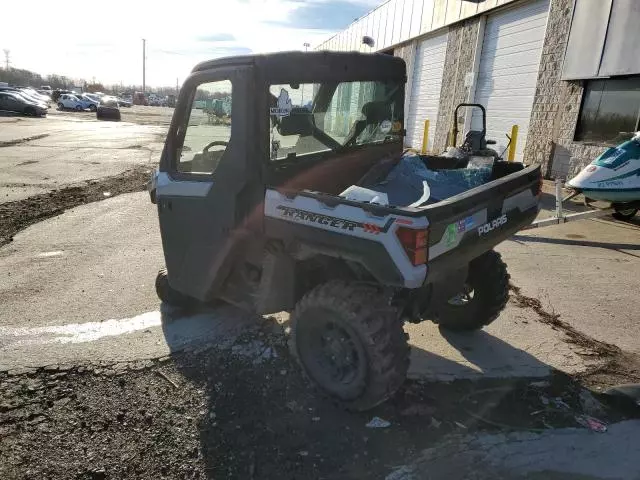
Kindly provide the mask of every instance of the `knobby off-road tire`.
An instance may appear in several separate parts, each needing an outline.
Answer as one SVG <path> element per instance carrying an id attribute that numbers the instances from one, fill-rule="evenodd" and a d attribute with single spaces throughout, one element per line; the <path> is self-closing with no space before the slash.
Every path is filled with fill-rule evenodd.
<path id="1" fill-rule="evenodd" d="M 291 316 L 291 348 L 309 379 L 321 390 L 344 408 L 357 411 L 367 410 L 384 401 L 394 394 L 405 380 L 409 364 L 409 349 L 405 332 L 398 312 L 377 288 L 367 285 L 336 281 L 315 287 L 300 300 Z"/>
<path id="2" fill-rule="evenodd" d="M 439 307 L 437 315 L 437 322 L 441 327 L 454 331 L 470 331 L 480 329 L 494 321 L 507 304 L 509 293 L 509 276 L 506 265 L 502 260 L 500 254 L 492 250 L 473 260 L 469 266 L 467 281 L 468 290 L 474 295 L 465 303 L 453 304 L 449 302 L 445 302 Z"/>
<path id="3" fill-rule="evenodd" d="M 185 295 L 172 288 L 169 283 L 166 268 L 162 268 L 158 273 L 155 283 L 156 291 L 158 298 L 165 303 L 172 306 L 185 308 L 194 305 L 195 299 Z"/>

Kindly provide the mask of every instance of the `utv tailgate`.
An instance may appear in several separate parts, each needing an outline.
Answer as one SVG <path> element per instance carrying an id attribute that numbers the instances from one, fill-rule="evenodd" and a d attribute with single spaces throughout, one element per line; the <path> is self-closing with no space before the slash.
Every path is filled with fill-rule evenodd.
<path id="1" fill-rule="evenodd" d="M 435 204 L 416 208 L 391 207 L 353 201 L 332 195 L 308 191 L 290 191 L 267 189 L 265 197 L 265 231 L 268 237 L 281 239 L 289 246 L 303 244 L 319 253 L 353 261 L 362 265 L 382 284 L 410 288 L 417 288 L 468 263 L 532 222 L 537 214 L 541 184 L 540 167 L 534 166 L 510 174 Z M 406 226 L 411 229 L 428 229 L 428 264 L 413 264 L 399 242 L 396 231 Z"/>
<path id="2" fill-rule="evenodd" d="M 541 184 L 541 172 L 539 166 L 532 166 L 440 202 L 420 209 L 426 214 L 429 224 L 429 246 L 427 283 L 433 282 L 443 275 L 467 264 L 473 259 L 494 247 L 533 221 L 538 213 Z"/>

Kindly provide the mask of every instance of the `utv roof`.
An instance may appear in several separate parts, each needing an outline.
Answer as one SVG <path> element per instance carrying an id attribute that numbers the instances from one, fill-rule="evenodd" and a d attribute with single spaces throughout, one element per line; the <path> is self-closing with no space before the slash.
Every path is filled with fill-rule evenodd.
<path id="1" fill-rule="evenodd" d="M 406 69 L 405 62 L 400 58 L 385 54 L 376 53 L 372 54 L 353 52 L 317 51 L 311 52 L 290 51 L 267 54 L 226 57 L 202 62 L 193 69 L 191 73 L 202 72 L 212 69 L 224 67 L 231 67 L 254 66 L 259 71 L 259 75 L 267 80 L 285 83 L 292 80 L 303 81 L 318 79 L 355 80 L 406 80 Z"/>

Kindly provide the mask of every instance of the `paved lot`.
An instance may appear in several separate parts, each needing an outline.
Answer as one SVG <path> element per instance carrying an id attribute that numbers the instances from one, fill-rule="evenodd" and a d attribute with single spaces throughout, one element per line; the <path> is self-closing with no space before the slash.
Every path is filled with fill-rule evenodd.
<path id="1" fill-rule="evenodd" d="M 63 185 L 117 174 L 136 165 L 157 163 L 167 128 L 161 125 L 144 125 L 128 122 L 99 122 L 94 119 L 95 114 L 85 113 L 52 111 L 47 118 L 0 117 L 0 203 L 17 200 L 58 188 Z"/>
<path id="2" fill-rule="evenodd" d="M 89 362 L 101 344 L 114 360 L 165 355 L 169 348 L 163 340 L 158 302 L 153 291 L 154 274 L 163 263 L 155 210 L 145 193 L 134 193 L 83 206 L 32 226 L 16 236 L 12 244 L 0 249 L 0 264 L 7 275 L 0 280 L 0 297 L 4 307 L 0 313 L 0 339 L 4 366 L 18 366 L 21 358 L 29 358 L 29 365 L 44 365 L 53 361 L 64 361 L 70 346 L 58 344 L 44 328 L 67 328 L 71 324 L 96 324 L 110 320 L 121 326 L 109 333 L 93 335 L 104 340 L 77 343 L 76 354 Z M 632 352 L 640 352 L 640 321 L 636 313 L 639 302 L 635 292 L 639 291 L 640 225 L 603 218 L 524 232 L 498 247 L 508 264 L 513 283 L 527 296 L 539 299 L 546 308 L 585 334 Z M 11 199 L 85 179 L 111 175 L 141 163 L 150 164 L 157 162 L 165 126 L 94 121 L 89 113 L 55 112 L 45 119 L 1 117 L 3 141 L 34 137 L 36 139 L 1 149 L 0 184 L 5 197 Z M 444 380 L 490 376 L 545 376 L 553 369 L 576 373 L 596 360 L 580 354 L 585 352 L 565 342 L 563 334 L 536 320 L 537 314 L 512 302 L 494 324 L 476 335 L 443 334 L 430 322 L 406 326 L 414 347 L 410 376 Z M 112 332 L 128 331 L 128 324 L 137 325 L 152 348 L 130 348 L 130 342 Z M 159 123 L 169 118 L 167 109 L 141 108 L 142 117 L 133 107 L 132 120 L 153 118 Z M 35 353 L 26 355 L 21 345 L 29 345 Z M 43 350 L 35 340 L 32 335 L 49 345 Z M 151 324 L 135 321 L 144 314 Z M 552 207 L 552 198 L 546 196 L 546 207 Z M 192 333 L 201 338 L 196 328 Z"/>
<path id="3" fill-rule="evenodd" d="M 156 271 L 163 263 L 155 209 L 144 192 L 127 194 L 82 206 L 36 224 L 17 234 L 12 243 L 0 248 L 0 323 L 0 371 L 63 364 L 84 364 L 161 358 L 172 352 L 209 343 L 230 345 L 258 320 L 229 307 L 204 311 L 185 318 L 160 307 L 153 286 Z M 628 352 L 640 353 L 640 274 L 640 221 L 625 223 L 606 218 L 523 232 L 499 246 L 520 295 L 540 301 L 543 309 L 592 339 L 613 344 Z M 94 122 L 89 114 L 56 113 L 43 120 L 0 116 L 0 143 L 37 137 L 11 146 L 0 147 L 0 202 L 19 199 L 70 183 L 119 173 L 136 164 L 155 164 L 170 112 L 143 109 L 130 113 L 132 120 L 165 125 L 142 125 L 132 122 L 108 123 Z M 515 380 L 527 377 L 546 377 L 559 370 L 573 375 L 601 362 L 587 344 L 569 343 L 564 330 L 544 322 L 539 311 L 519 304 L 515 296 L 495 323 L 479 333 L 462 335 L 443 333 L 431 322 L 406 326 L 412 347 L 410 377 L 423 381 L 447 381 L 488 378 Z M 408 461 L 417 472 L 430 462 L 423 457 Z M 616 438 L 628 438 L 628 424 L 615 428 Z M 287 321 L 287 314 L 278 314 L 270 320 L 275 326 Z M 543 439 L 529 442 L 534 448 Z"/>

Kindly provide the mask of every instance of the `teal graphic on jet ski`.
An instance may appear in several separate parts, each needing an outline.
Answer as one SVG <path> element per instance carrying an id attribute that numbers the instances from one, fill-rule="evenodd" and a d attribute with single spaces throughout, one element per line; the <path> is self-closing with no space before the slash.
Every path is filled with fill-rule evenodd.
<path id="1" fill-rule="evenodd" d="M 615 147 L 610 148 L 585 168 L 575 177 L 567 182 L 568 186 L 580 192 L 588 199 L 611 202 L 617 213 L 616 217 L 627 219 L 633 217 L 637 212 L 640 205 L 640 132 L 637 132 L 633 138 Z"/>

